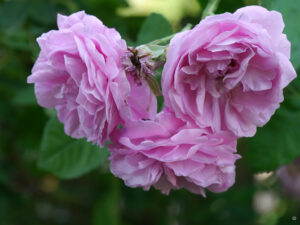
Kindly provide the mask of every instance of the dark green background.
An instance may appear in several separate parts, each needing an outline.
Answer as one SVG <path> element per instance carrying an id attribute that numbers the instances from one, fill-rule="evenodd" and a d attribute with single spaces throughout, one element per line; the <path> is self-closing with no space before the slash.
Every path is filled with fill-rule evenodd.
<path id="1" fill-rule="evenodd" d="M 0 0 L 0 224 L 7 225 L 67 224 L 98 225 L 200 225 L 285 225 L 300 224 L 300 203 L 284 195 L 275 174 L 261 182 L 254 179 L 253 172 L 274 171 L 281 165 L 289 163 L 300 154 L 300 83 L 298 77 L 285 91 L 285 101 L 272 119 L 264 128 L 260 128 L 255 138 L 239 140 L 238 152 L 244 157 L 237 162 L 237 176 L 236 183 L 228 192 L 220 194 L 208 193 L 206 198 L 192 194 L 184 190 L 172 191 L 168 197 L 155 190 L 146 191 L 126 187 L 121 180 L 117 179 L 110 173 L 107 160 L 97 162 L 88 169 L 96 168 L 91 172 L 74 179 L 60 179 L 47 171 L 60 175 L 60 169 L 50 169 L 42 162 L 44 155 L 39 153 L 41 148 L 48 148 L 41 144 L 45 125 L 53 113 L 38 106 L 33 93 L 33 85 L 26 84 L 26 79 L 39 52 L 35 39 L 43 33 L 56 28 L 56 12 L 67 14 L 82 10 L 99 17 L 108 27 L 115 27 L 129 44 L 134 45 L 139 39 L 146 40 L 152 34 L 151 38 L 157 37 L 167 30 L 160 31 L 156 21 L 149 19 L 145 26 L 150 26 L 148 36 L 144 33 L 138 34 L 146 17 L 121 17 L 115 13 L 117 7 L 126 7 L 127 3 L 123 0 L 24 0 L 6 1 Z M 269 0 L 263 1 L 221 0 L 217 12 L 233 11 L 247 4 L 262 4 L 270 9 L 277 9 L 283 13 L 286 26 L 285 32 L 292 43 L 292 63 L 299 72 L 300 66 L 300 0 Z M 275 197 L 277 203 L 271 211 L 261 212 L 255 208 L 253 202 L 263 192 Z M 197 17 L 184 16 L 180 25 L 173 26 L 173 32 L 177 31 L 188 22 L 194 24 L 199 23 L 201 16 L 200 12 Z M 205 5 L 207 1 L 199 0 L 199 4 Z M 68 178 L 69 174 L 59 176 Z M 81 173 L 77 171 L 72 176 Z M 294 215 L 297 220 L 291 220 Z"/>

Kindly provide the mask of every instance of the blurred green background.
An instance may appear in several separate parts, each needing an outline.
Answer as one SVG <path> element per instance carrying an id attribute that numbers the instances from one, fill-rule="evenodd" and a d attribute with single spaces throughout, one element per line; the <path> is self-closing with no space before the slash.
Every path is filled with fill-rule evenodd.
<path id="1" fill-rule="evenodd" d="M 33 85 L 26 84 L 26 79 L 39 52 L 36 38 L 51 29 L 56 29 L 56 13 L 69 14 L 81 10 L 98 17 L 107 26 L 116 28 L 129 45 L 133 45 L 161 36 L 170 31 L 177 32 L 187 23 L 197 24 L 200 20 L 202 11 L 208 1 L 201 0 L 45 0 L 0 0 L 0 225 L 71 224 L 76 225 L 193 225 L 291 225 L 300 224 L 300 203 L 297 199 L 297 192 L 300 197 L 300 185 L 296 182 L 300 175 L 299 165 L 287 167 L 293 177 L 291 185 L 297 189 L 293 195 L 285 186 L 276 175 L 276 170 L 279 166 L 289 163 L 300 154 L 300 83 L 298 77 L 285 91 L 286 100 L 267 126 L 259 129 L 257 135 L 251 139 L 239 140 L 238 152 L 244 157 L 237 162 L 237 173 L 236 184 L 228 191 L 221 194 L 207 193 L 207 198 L 195 195 L 183 190 L 173 191 L 167 196 L 154 189 L 146 191 L 126 187 L 123 182 L 110 173 L 108 159 L 97 163 L 94 170 L 78 178 L 70 179 L 60 179 L 44 166 L 37 166 L 37 162 L 41 160 L 40 149 L 44 128 L 52 113 L 38 106 L 33 93 Z M 240 7 L 251 4 L 257 4 L 283 12 L 288 38 L 292 43 L 292 62 L 298 72 L 300 69 L 300 30 L 300 0 L 221 0 L 217 12 L 233 12 Z M 168 22 L 161 18 L 155 23 L 146 17 L 152 12 L 163 14 Z M 157 27 L 161 19 L 170 29 L 164 29 Z M 141 28 L 147 33 L 138 33 Z"/>

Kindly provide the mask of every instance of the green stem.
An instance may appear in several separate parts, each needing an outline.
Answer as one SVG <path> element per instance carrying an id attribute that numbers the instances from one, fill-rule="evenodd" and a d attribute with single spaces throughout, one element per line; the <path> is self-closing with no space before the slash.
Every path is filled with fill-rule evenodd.
<path id="1" fill-rule="evenodd" d="M 152 72 L 156 71 L 157 70 L 165 63 L 166 59 L 167 50 L 169 46 L 169 44 L 171 40 L 175 35 L 176 34 L 173 34 L 162 38 L 137 47 L 135 49 L 141 54 L 148 56 L 148 54 L 151 54 L 151 60 L 149 60 L 151 67 Z M 161 96 L 162 94 L 160 88 L 160 86 L 155 77 L 156 76 L 145 76 L 145 80 L 146 80 L 153 93 L 157 96 Z M 181 30 L 181 32 L 192 29 L 192 24 L 188 24 Z"/>
<path id="2" fill-rule="evenodd" d="M 214 15 L 215 11 L 216 11 L 219 4 L 220 0 L 209 0 L 204 10 L 203 9 L 202 18 L 203 19 L 208 16 Z"/>
<path id="3" fill-rule="evenodd" d="M 167 36 L 160 39 L 155 40 L 146 44 L 136 47 L 136 49 L 143 49 L 147 52 L 151 53 L 153 62 L 154 61 L 158 63 L 156 64 L 159 65 L 163 63 L 166 59 L 166 53 L 169 46 L 169 43 L 171 39 L 176 35 L 174 34 Z M 191 24 L 187 24 L 180 32 L 187 31 L 185 30 L 189 30 L 193 27 L 192 26 Z"/>

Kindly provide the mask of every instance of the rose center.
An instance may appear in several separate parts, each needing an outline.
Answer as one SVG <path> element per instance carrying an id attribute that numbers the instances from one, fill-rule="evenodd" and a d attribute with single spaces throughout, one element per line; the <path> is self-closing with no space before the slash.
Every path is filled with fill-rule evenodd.
<path id="1" fill-rule="evenodd" d="M 237 62 L 235 59 L 231 59 L 229 60 L 219 61 L 211 62 L 207 63 L 206 68 L 206 74 L 211 78 L 218 80 L 223 80 L 224 77 L 228 74 L 230 74 L 236 71 L 238 68 L 239 67 Z"/>
<path id="2" fill-rule="evenodd" d="M 229 59 L 227 60 L 212 62 L 208 62 L 206 66 L 206 73 L 208 80 L 208 90 L 213 96 L 217 97 L 222 95 L 228 92 L 229 90 L 227 89 L 225 84 L 226 80 L 224 79 L 226 76 L 235 72 L 239 69 L 239 65 L 236 59 Z"/>

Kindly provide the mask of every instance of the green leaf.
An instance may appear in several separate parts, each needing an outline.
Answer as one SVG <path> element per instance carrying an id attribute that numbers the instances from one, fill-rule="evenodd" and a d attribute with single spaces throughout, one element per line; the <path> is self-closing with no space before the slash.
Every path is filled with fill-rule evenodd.
<path id="1" fill-rule="evenodd" d="M 13 49 L 26 51 L 30 51 L 30 45 L 28 45 L 28 33 L 24 31 L 20 30 L 17 31 L 12 33 L 3 33 L 5 34 L 1 35 L 0 44 L 2 44 L 7 47 Z"/>
<path id="2" fill-rule="evenodd" d="M 119 208 L 120 196 L 120 184 L 119 180 L 111 175 L 109 179 L 105 180 L 105 184 L 109 183 L 109 185 L 104 193 L 101 193 L 100 197 L 97 202 L 93 211 L 92 216 L 92 224 L 95 225 L 120 225 L 120 212 Z"/>
<path id="3" fill-rule="evenodd" d="M 267 125 L 262 128 L 258 128 L 257 134 L 248 140 L 248 150 L 245 155 L 249 163 L 250 169 L 254 172 L 272 171 L 282 165 L 290 163 L 293 160 L 300 155 L 300 96 L 289 96 L 278 110 Z"/>
<path id="4" fill-rule="evenodd" d="M 50 24 L 54 23 L 55 24 L 57 13 L 57 12 L 52 2 L 51 1 L 45 0 L 37 0 L 39 1 L 34 1 L 30 3 L 29 8 L 29 16 L 36 21 L 40 22 L 44 24 Z"/>
<path id="5" fill-rule="evenodd" d="M 225 12 L 229 12 L 233 13 L 234 12 L 238 9 L 245 6 L 245 4 L 244 2 L 248 0 L 221 0 L 216 11 L 216 14 L 225 13 Z"/>
<path id="6" fill-rule="evenodd" d="M 11 1 L 6 1 L 2 6 L 0 9 L 0 29 L 8 33 L 11 33 L 16 31 L 25 21 L 28 14 L 28 5 L 25 1 L 19 0 L 13 0 Z"/>
<path id="7" fill-rule="evenodd" d="M 34 89 L 33 85 L 31 85 L 18 91 L 15 96 L 13 100 L 13 103 L 17 105 L 35 105 L 37 104 L 35 95 L 34 94 Z"/>
<path id="8" fill-rule="evenodd" d="M 291 60 L 293 64 L 296 69 L 300 69 L 300 44 L 299 40 L 300 34 L 300 28 L 299 24 L 300 18 L 300 7 L 298 7 L 300 4 L 300 0 L 264 0 L 264 4 L 268 9 L 272 10 L 276 10 L 282 13 L 285 26 L 284 32 L 287 36 L 288 39 L 291 43 Z"/>
<path id="9" fill-rule="evenodd" d="M 143 24 L 139 32 L 137 41 L 137 45 L 145 44 L 154 40 L 159 39 L 172 34 L 172 28 L 170 24 L 162 15 L 154 13 L 147 17 L 147 18 Z"/>
<path id="10" fill-rule="evenodd" d="M 60 123 L 56 117 L 54 117 L 46 124 L 42 140 L 41 149 L 38 164 L 39 167 L 47 171 L 52 173 L 61 178 L 75 178 L 96 168 L 108 155 L 107 149 L 101 149 L 98 147 L 89 143 L 84 139 L 73 139 L 64 133 L 63 124 Z"/>

